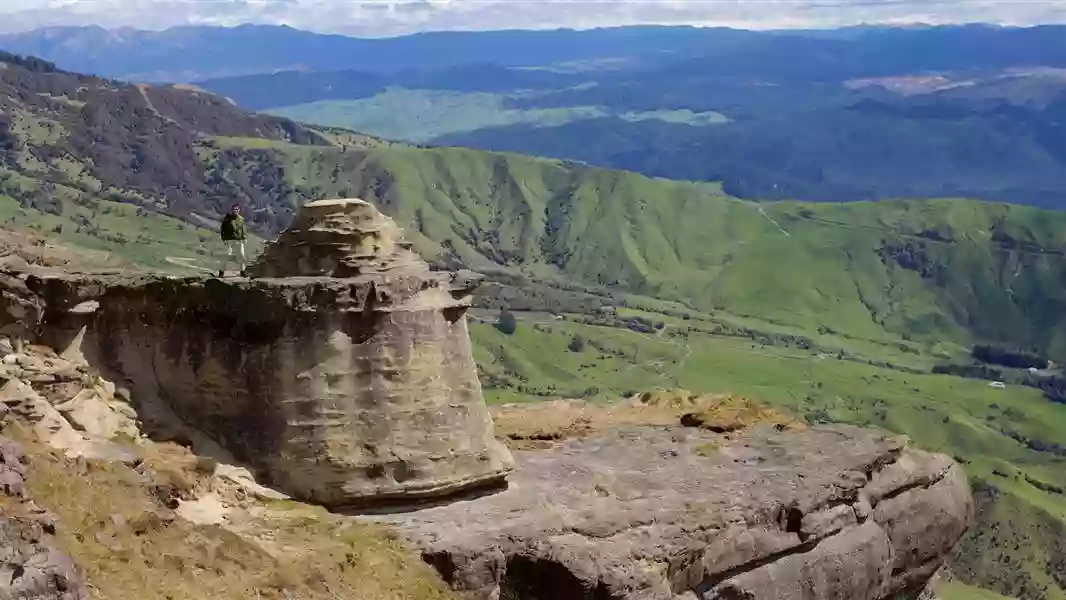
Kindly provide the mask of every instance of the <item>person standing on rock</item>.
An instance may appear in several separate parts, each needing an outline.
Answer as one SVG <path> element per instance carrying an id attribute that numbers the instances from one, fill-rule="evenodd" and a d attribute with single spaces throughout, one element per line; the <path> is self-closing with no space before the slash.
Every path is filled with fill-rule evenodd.
<path id="1" fill-rule="evenodd" d="M 229 213 L 222 219 L 220 230 L 220 236 L 226 248 L 226 256 L 223 260 L 221 268 L 218 273 L 218 277 L 224 277 L 227 266 L 235 253 L 240 269 L 240 276 L 246 275 L 245 241 L 246 237 L 244 220 L 240 213 L 240 208 L 239 204 L 233 204 Z"/>

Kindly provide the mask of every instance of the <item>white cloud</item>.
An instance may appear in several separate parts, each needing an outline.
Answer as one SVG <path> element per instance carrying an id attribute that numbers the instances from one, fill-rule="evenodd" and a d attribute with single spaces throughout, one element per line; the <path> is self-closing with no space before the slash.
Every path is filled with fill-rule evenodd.
<path id="1" fill-rule="evenodd" d="M 188 24 L 233 25 L 244 23 L 286 24 L 302 29 L 363 35 L 391 35 L 423 30 L 573 27 L 577 28 L 644 23 L 665 24 L 721 25 L 748 28 L 830 27 L 866 23 L 931 23 L 984 22 L 1018 25 L 1066 22 L 1066 0 L 541 0 L 0 0 L 0 29 L 17 30 L 43 26 L 100 24 L 106 27 L 132 26 L 149 30 Z"/>

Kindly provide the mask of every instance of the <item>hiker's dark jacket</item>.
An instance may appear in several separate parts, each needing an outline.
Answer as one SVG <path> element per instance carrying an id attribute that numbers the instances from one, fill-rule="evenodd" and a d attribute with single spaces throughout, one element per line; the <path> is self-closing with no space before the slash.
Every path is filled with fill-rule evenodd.
<path id="1" fill-rule="evenodd" d="M 244 224 L 244 220 L 242 216 L 238 215 L 227 214 L 222 221 L 220 230 L 221 240 L 242 240 L 246 239 Z"/>

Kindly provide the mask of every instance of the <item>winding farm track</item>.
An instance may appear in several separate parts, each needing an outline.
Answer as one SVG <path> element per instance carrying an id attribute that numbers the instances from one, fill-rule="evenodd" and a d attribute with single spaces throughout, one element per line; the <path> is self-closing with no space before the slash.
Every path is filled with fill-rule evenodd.
<path id="1" fill-rule="evenodd" d="M 787 237 L 791 237 L 791 234 L 782 227 L 778 221 L 777 221 L 767 213 L 765 212 L 764 207 L 753 204 L 750 205 L 758 211 L 758 212 L 775 226 L 776 226 L 779 231 Z"/>
<path id="2" fill-rule="evenodd" d="M 192 270 L 209 273 L 214 273 L 214 270 L 193 263 L 198 262 L 198 259 L 186 257 L 175 257 L 169 256 L 165 258 L 166 262 L 180 267 Z"/>

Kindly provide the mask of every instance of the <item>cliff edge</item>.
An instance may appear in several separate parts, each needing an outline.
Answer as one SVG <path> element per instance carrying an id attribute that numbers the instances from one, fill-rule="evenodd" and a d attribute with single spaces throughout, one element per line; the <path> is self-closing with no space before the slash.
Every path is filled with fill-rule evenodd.
<path id="1" fill-rule="evenodd" d="M 415 502 L 502 484 L 513 463 L 508 450 L 495 439 L 473 361 L 465 316 L 477 278 L 431 270 L 408 246 L 394 222 L 361 200 L 331 200 L 307 203 L 291 228 L 270 245 L 250 270 L 262 278 L 210 279 L 157 276 L 32 275 L 23 282 L 40 302 L 42 340 L 67 356 L 80 356 L 141 400 L 160 398 L 188 427 L 207 433 L 239 459 L 256 468 L 264 481 L 300 499 L 336 508 Z"/>
<path id="2" fill-rule="evenodd" d="M 575 415 L 575 403 L 504 408 L 499 416 L 526 431 L 535 427 L 540 445 L 515 451 L 518 465 L 508 490 L 489 497 L 380 518 L 421 548 L 424 557 L 456 589 L 477 600 L 914 600 L 928 593 L 927 585 L 973 520 L 973 504 L 965 472 L 950 458 L 909 448 L 904 440 L 878 431 L 847 426 L 757 425 L 722 434 L 706 427 L 679 427 L 677 415 L 691 414 L 691 407 L 671 413 L 633 401 L 609 407 L 590 405 L 575 420 L 580 430 L 557 422 L 550 432 L 534 426 L 544 410 Z M 711 408 L 730 407 L 731 399 L 697 399 Z M 633 425 L 661 419 L 674 425 Z"/>

